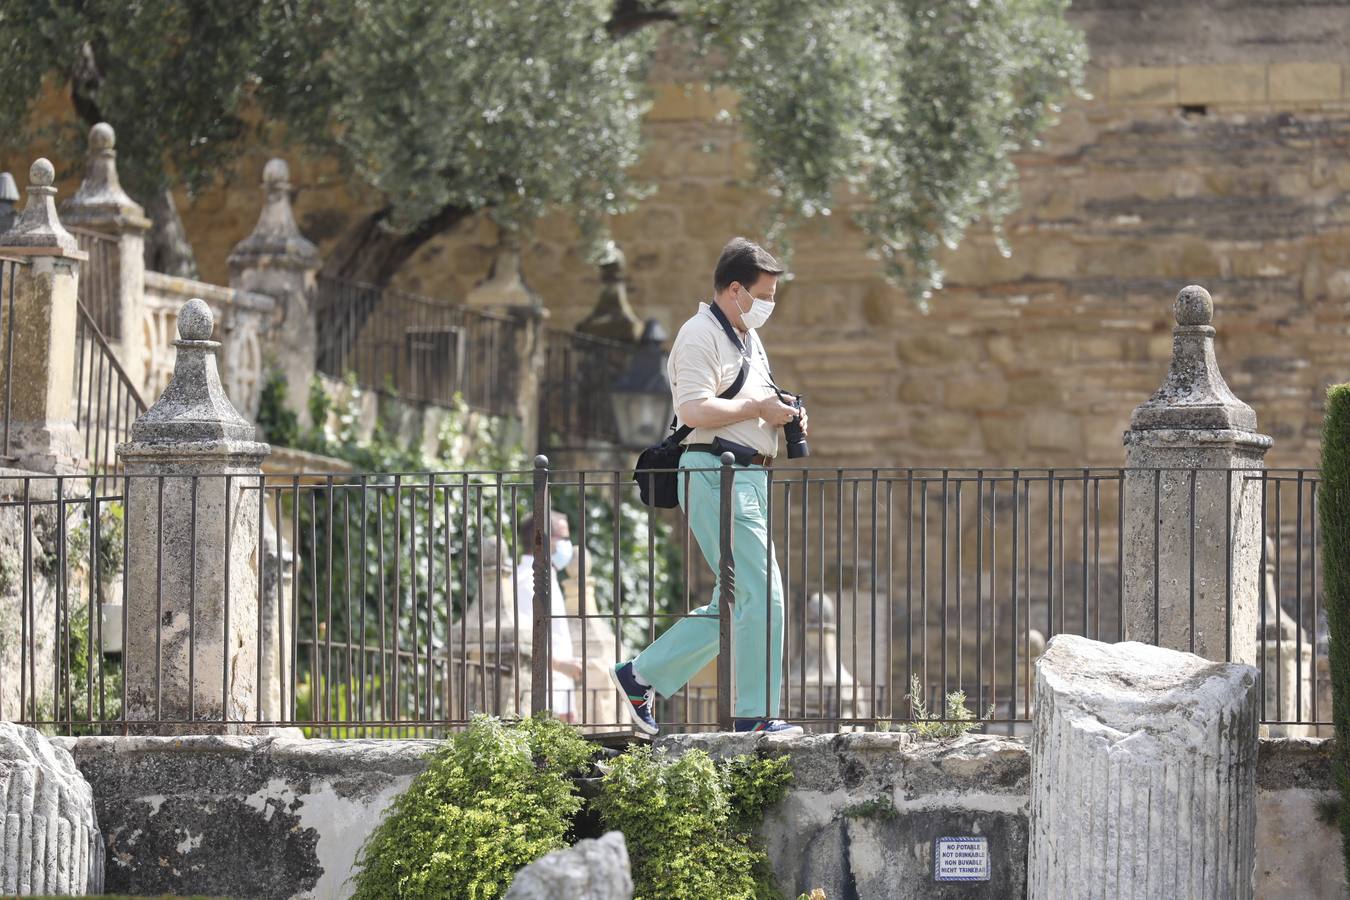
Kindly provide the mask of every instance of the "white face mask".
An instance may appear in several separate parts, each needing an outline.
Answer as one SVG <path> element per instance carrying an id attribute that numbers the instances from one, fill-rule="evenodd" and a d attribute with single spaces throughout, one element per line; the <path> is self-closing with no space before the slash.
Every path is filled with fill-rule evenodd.
<path id="1" fill-rule="evenodd" d="M 554 568 L 559 570 L 563 569 L 569 564 L 573 557 L 574 549 L 573 544 L 568 539 L 560 539 L 555 544 L 551 557 L 551 561 Z"/>
<path id="2" fill-rule="evenodd" d="M 755 297 L 743 288 L 741 288 L 751 300 L 751 305 L 749 311 L 741 310 L 738 298 L 737 305 L 738 311 L 741 315 L 743 322 L 748 329 L 757 329 L 761 327 L 767 322 L 775 307 L 775 302 Z"/>

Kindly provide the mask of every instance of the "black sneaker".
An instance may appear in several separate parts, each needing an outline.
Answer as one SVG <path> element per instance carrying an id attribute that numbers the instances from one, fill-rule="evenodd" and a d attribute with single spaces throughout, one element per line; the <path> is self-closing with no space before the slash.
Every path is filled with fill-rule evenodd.
<path id="1" fill-rule="evenodd" d="M 633 673 L 633 663 L 629 661 L 611 668 L 610 675 L 616 687 L 627 699 L 629 712 L 636 726 L 646 734 L 655 735 L 660 731 L 653 714 L 654 690 L 650 685 L 645 686 L 639 683 Z"/>
<path id="2" fill-rule="evenodd" d="M 737 719 L 734 724 L 734 730 L 738 733 L 762 733 L 774 735 L 799 735 L 804 734 L 804 730 L 801 726 L 787 723 L 777 719 L 768 720 L 764 719 Z"/>

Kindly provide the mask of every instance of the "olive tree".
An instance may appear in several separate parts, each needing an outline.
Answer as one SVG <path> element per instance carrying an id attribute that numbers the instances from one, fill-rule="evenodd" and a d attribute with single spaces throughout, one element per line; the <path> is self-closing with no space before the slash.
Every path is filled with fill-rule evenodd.
<path id="1" fill-rule="evenodd" d="M 0 134 L 21 145 L 44 126 L 29 114 L 42 78 L 62 80 L 82 121 L 108 120 L 118 128 L 120 160 L 130 184 L 157 191 L 177 181 L 196 189 L 261 128 L 280 125 L 288 143 L 335 158 L 379 200 L 338 243 L 325 265 L 334 273 L 385 284 L 422 244 L 485 209 L 504 224 L 524 227 L 549 210 L 574 214 L 585 237 L 598 243 L 608 216 L 630 208 L 645 192 L 628 174 L 640 151 L 648 65 L 660 43 L 687 50 L 711 80 L 733 88 L 741 100 L 729 113 L 752 145 L 756 181 L 773 197 L 771 229 L 780 242 L 803 216 L 850 215 L 857 221 L 890 274 L 922 296 L 942 280 L 935 258 L 943 245 L 954 246 L 978 218 L 996 225 L 1016 203 L 1014 153 L 1031 145 L 1053 116 L 1057 100 L 1079 87 L 1085 55 L 1082 35 L 1065 20 L 1067 0 L 837 0 L 829 4 L 781 0 L 202 0 L 42 0 L 20 14 L 0 10 Z"/>

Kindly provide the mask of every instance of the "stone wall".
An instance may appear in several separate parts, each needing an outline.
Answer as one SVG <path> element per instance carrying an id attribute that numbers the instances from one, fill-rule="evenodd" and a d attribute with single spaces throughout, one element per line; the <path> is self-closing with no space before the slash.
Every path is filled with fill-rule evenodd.
<path id="1" fill-rule="evenodd" d="M 93 788 L 101 830 L 108 845 L 106 891 L 129 893 L 188 893 L 258 897 L 344 897 L 357 850 L 393 797 L 406 787 L 435 743 L 428 741 L 299 740 L 255 737 L 115 738 L 60 738 Z M 918 741 L 905 734 L 819 735 L 787 740 L 750 736 L 690 736 L 663 739 L 674 753 L 696 746 L 717 754 L 762 751 L 789 754 L 796 780 L 786 800 L 768 814 L 763 832 L 781 885 L 788 894 L 823 886 L 830 897 L 1014 897 L 1024 894 L 1031 762 L 1025 743 L 1014 739 L 972 736 L 949 742 Z M 1304 900 L 1346 899 L 1337 831 L 1317 819 L 1317 804 L 1334 795 L 1328 741 L 1263 741 L 1258 771 L 1257 896 Z M 985 884 L 937 886 L 932 879 L 932 841 L 937 836 L 982 835 L 990 841 L 992 879 Z"/>

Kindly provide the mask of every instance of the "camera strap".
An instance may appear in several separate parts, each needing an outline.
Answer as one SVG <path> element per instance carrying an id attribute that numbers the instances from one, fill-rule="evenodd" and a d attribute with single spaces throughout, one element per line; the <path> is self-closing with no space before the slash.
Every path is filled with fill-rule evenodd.
<path id="1" fill-rule="evenodd" d="M 710 302 L 708 306 L 728 338 L 736 348 L 741 357 L 741 368 L 732 384 L 725 390 L 717 395 L 717 399 L 730 399 L 735 397 L 743 387 L 747 379 L 750 367 L 750 352 L 748 347 L 741 341 L 724 313 L 714 302 Z M 693 432 L 691 427 L 678 425 L 678 412 L 669 425 L 673 443 L 680 444 Z M 770 380 L 772 384 L 772 376 L 770 372 Z"/>

